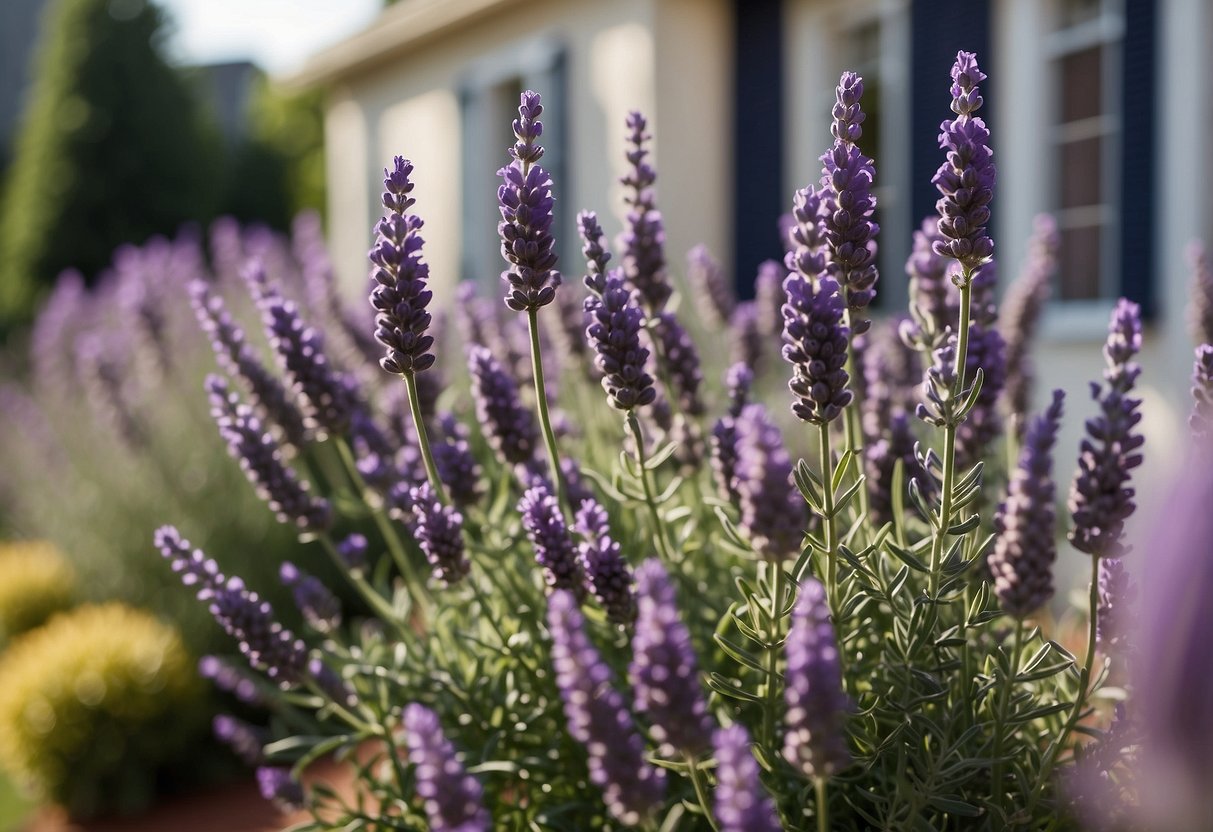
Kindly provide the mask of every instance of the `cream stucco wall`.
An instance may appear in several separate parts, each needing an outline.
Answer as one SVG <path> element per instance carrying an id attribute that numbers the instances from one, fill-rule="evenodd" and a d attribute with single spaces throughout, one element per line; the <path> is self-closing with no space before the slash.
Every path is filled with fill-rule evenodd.
<path id="1" fill-rule="evenodd" d="M 339 274 L 348 285 L 361 285 L 374 221 L 382 213 L 378 201 L 382 168 L 396 153 L 410 158 L 415 166 L 417 209 L 427 221 L 424 233 L 434 289 L 439 302 L 447 299 L 460 277 L 460 253 L 465 233 L 495 234 L 495 229 L 461 228 L 462 163 L 458 93 L 468 73 L 491 72 L 495 65 L 508 68 L 517 55 L 540 44 L 555 44 L 565 49 L 567 82 L 565 122 L 570 132 L 565 147 L 568 182 L 558 183 L 565 196 L 557 210 L 567 212 L 569 229 L 577 209 L 597 210 L 611 238 L 619 231 L 622 206 L 616 180 L 624 172 L 624 119 L 631 108 L 645 111 L 655 136 L 654 157 L 659 172 L 658 197 L 665 216 L 671 261 L 681 263 L 681 252 L 703 240 L 727 258 L 730 135 L 730 69 L 728 5 L 722 0 L 535 0 L 522 6 L 484 13 L 379 66 L 332 83 L 328 111 L 331 238 Z M 504 145 L 494 165 L 506 162 Z M 491 202 L 496 196 L 490 188 L 483 197 Z M 579 262 L 567 267 L 577 274 Z"/>

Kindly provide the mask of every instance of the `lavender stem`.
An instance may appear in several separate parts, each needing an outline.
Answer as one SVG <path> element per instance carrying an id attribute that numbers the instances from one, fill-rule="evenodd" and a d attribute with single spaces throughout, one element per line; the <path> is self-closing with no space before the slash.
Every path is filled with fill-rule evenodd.
<path id="1" fill-rule="evenodd" d="M 831 443 L 829 433 L 829 422 L 823 422 L 819 425 L 820 431 L 819 449 L 822 469 L 822 499 L 824 538 L 827 560 L 827 577 L 826 586 L 832 615 L 837 623 L 838 599 L 837 570 L 838 544 L 835 513 L 833 480 L 834 476 Z"/>
<path id="2" fill-rule="evenodd" d="M 642 430 L 634 409 L 627 412 L 626 423 L 632 434 L 636 449 L 635 456 L 638 466 L 646 503 L 654 526 L 654 535 L 659 553 L 665 562 L 673 562 L 672 549 L 668 542 L 664 525 L 661 519 L 650 478 L 650 473 L 646 466 L 647 461 Z"/>
<path id="3" fill-rule="evenodd" d="M 445 504 L 449 503 L 446 491 L 436 465 L 428 438 L 417 389 L 415 373 L 404 373 L 403 377 L 406 387 L 411 414 L 428 479 L 439 501 Z"/>
<path id="4" fill-rule="evenodd" d="M 779 749 L 776 728 L 776 713 L 782 713 L 780 700 L 782 692 L 779 688 L 777 667 L 780 654 L 783 582 L 783 569 L 776 560 L 763 560 L 772 571 L 771 580 L 771 605 L 769 621 L 770 630 L 767 649 L 767 663 L 766 706 L 764 710 L 764 735 L 770 749 Z"/>
<path id="5" fill-rule="evenodd" d="M 996 732 L 992 757 L 994 764 L 992 779 L 992 798 L 998 805 L 1002 805 L 1004 796 L 1003 791 L 1004 766 L 1001 759 L 1004 736 L 1003 727 L 1006 723 L 1006 713 L 1012 688 L 1018 675 L 1023 633 L 1023 618 L 1017 616 L 1013 642 L 1014 646 L 1011 662 L 1011 671 L 1001 688 L 996 715 Z"/>
<path id="6" fill-rule="evenodd" d="M 945 426 L 944 451 L 939 518 L 939 524 L 932 546 L 930 584 L 930 593 L 933 598 L 938 592 L 942 557 L 951 520 L 953 493 L 955 483 L 957 422 L 953 417 Z M 964 390 L 971 310 L 970 311 L 972 269 L 967 269 L 959 288 L 959 323 L 954 368 L 956 382 L 951 392 L 954 401 Z"/>
<path id="7" fill-rule="evenodd" d="M 560 466 L 555 436 L 551 423 L 545 385 L 536 308 L 527 309 L 533 375 L 538 414 L 548 455 L 552 479 L 556 489 L 558 502 L 571 513 L 575 513 L 577 507 L 569 505 L 566 483 Z"/>
<path id="8" fill-rule="evenodd" d="M 826 798 L 826 778 L 822 777 L 816 777 L 814 781 L 816 804 L 817 828 L 818 832 L 829 832 L 828 805 Z"/>
<path id="9" fill-rule="evenodd" d="M 696 756 L 690 753 L 685 753 L 684 758 L 688 768 L 689 777 L 693 786 L 697 801 L 702 809 L 713 832 L 719 832 L 719 827 L 716 821 L 703 778 Z"/>

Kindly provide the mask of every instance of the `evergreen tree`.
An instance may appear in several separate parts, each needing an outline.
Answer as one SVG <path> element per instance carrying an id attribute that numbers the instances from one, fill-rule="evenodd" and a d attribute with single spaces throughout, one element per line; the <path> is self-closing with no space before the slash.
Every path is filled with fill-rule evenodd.
<path id="1" fill-rule="evenodd" d="M 159 9 L 144 0 L 56 0 L 48 8 L 38 54 L 35 86 L 19 137 L 0 215 L 0 329 L 27 319 L 41 286 L 49 284 L 62 269 L 72 265 L 93 276 L 108 263 L 114 247 L 125 242 L 140 242 L 155 233 L 172 233 L 183 221 L 208 219 L 218 196 L 219 164 L 217 141 L 188 82 L 161 54 L 163 18 Z"/>

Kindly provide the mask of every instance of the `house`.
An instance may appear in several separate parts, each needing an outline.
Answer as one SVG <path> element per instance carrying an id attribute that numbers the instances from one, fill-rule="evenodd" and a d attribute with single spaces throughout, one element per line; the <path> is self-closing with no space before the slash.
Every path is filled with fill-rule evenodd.
<path id="1" fill-rule="evenodd" d="M 854 68 L 865 77 L 865 148 L 877 161 L 882 304 L 891 311 L 905 304 L 904 264 L 912 231 L 935 204 L 930 177 L 942 158 L 936 140 L 939 122 L 948 116 L 948 70 L 958 48 L 976 51 L 989 75 L 985 115 L 993 131 L 999 180 L 993 223 L 1004 281 L 1017 272 L 1035 213 L 1054 211 L 1063 232 L 1062 268 L 1037 356 L 1042 385 L 1065 387 L 1070 392 L 1068 448 L 1090 407 L 1085 382 L 1101 372 L 1100 349 L 1113 299 L 1122 294 L 1141 302 L 1149 318 L 1143 361 L 1151 459 L 1174 457 L 1181 452 L 1192 351 L 1184 319 L 1189 279 L 1183 251 L 1191 238 L 1213 236 L 1213 141 L 1213 4 L 1202 0 L 527 0 L 401 0 L 362 32 L 316 56 L 294 82 L 326 86 L 331 240 L 346 278 L 360 281 L 378 203 L 382 167 L 398 152 L 415 161 L 418 209 L 426 218 L 427 251 L 440 298 L 462 277 L 494 282 L 501 268 L 496 242 L 495 169 L 506 162 L 510 118 L 520 89 L 531 86 L 545 94 L 547 144 L 556 181 L 564 259 L 579 260 L 570 221 L 578 208 L 595 208 L 617 232 L 625 113 L 635 107 L 650 116 L 671 262 L 696 242 L 706 242 L 748 291 L 757 262 L 780 252 L 774 221 L 789 206 L 793 191 L 819 177 L 818 155 L 829 145 L 829 112 L 839 71 Z"/>

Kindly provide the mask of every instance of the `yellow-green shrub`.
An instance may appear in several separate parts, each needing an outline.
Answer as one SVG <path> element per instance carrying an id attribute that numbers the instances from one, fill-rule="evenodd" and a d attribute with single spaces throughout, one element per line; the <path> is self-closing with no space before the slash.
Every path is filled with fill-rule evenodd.
<path id="1" fill-rule="evenodd" d="M 16 639 L 0 658 L 0 764 L 41 799 L 55 801 L 77 816 L 139 809 L 153 798 L 158 768 L 172 761 L 196 737 L 201 715 L 201 685 L 177 631 L 149 614 L 117 603 L 77 608 Z"/>
<path id="2" fill-rule="evenodd" d="M 0 645 L 22 633 L 44 623 L 53 615 L 70 607 L 73 601 L 76 585 L 75 573 L 52 544 L 42 541 L 0 542 Z"/>

